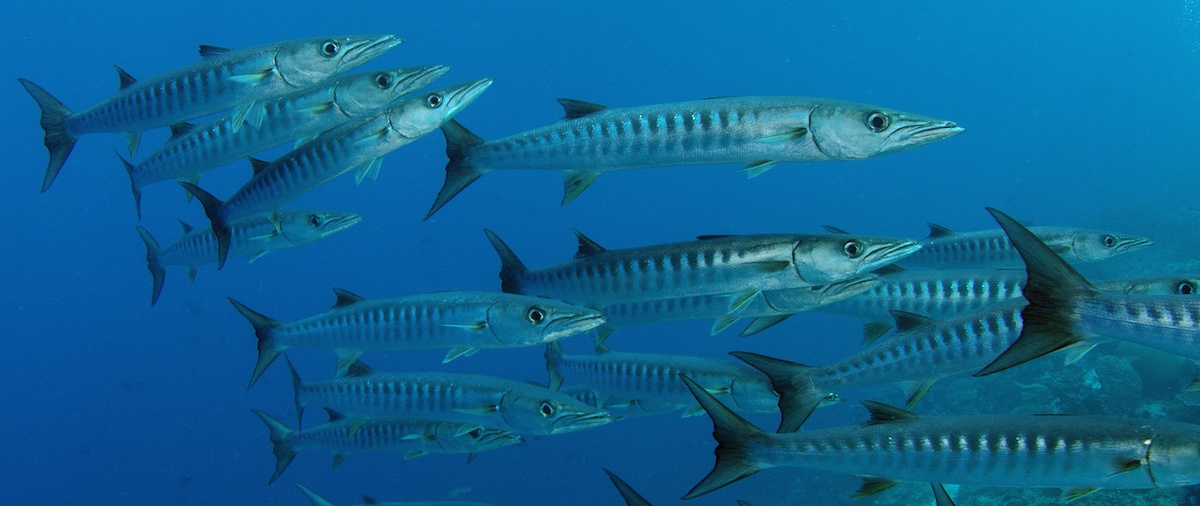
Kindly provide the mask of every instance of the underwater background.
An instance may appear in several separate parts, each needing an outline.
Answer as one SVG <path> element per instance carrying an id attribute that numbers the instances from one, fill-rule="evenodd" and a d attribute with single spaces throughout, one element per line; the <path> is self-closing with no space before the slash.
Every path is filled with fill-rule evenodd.
<path id="1" fill-rule="evenodd" d="M 250 409 L 262 409 L 295 427 L 287 368 L 272 366 L 253 390 L 244 389 L 256 355 L 252 329 L 224 298 L 233 297 L 277 320 L 295 320 L 328 309 L 336 286 L 373 298 L 446 290 L 498 290 L 498 261 L 481 230 L 493 229 L 533 268 L 563 261 L 575 252 L 574 227 L 610 249 L 682 241 L 703 234 L 818 232 L 825 223 L 861 234 L 925 237 L 929 221 L 962 231 L 997 228 L 982 207 L 996 207 L 1030 224 L 1104 228 L 1153 238 L 1153 247 L 1080 269 L 1091 278 L 1199 272 L 1197 140 L 1200 129 L 1200 8 L 1194 1 L 922 2 L 276 2 L 130 2 L 11 2 L 0 8 L 0 33 L 6 34 L 2 132 L 5 168 L 0 173 L 3 241 L 0 340 L 0 502 L 7 504 L 307 504 L 291 483 L 302 483 L 337 504 L 355 503 L 362 492 L 384 500 L 468 499 L 503 505 L 620 504 L 601 467 L 613 470 L 655 504 L 673 504 L 713 466 L 711 425 L 706 417 L 647 416 L 481 454 L 469 466 L 462 455 L 434 455 L 406 461 L 396 454 L 355 454 L 333 472 L 327 453 L 302 452 L 275 486 L 265 484 L 274 465 L 266 430 Z M 146 78 L 193 61 L 199 43 L 237 48 L 291 38 L 392 32 L 406 41 L 364 69 L 442 63 L 454 68 L 436 87 L 480 77 L 496 78 L 491 89 L 456 118 L 482 138 L 498 138 L 561 118 L 558 96 L 622 107 L 730 95 L 804 95 L 862 102 L 952 120 L 968 130 L 953 139 L 906 152 L 855 162 L 784 164 L 750 181 L 727 166 L 672 167 L 607 173 L 571 205 L 560 207 L 561 177 L 546 171 L 497 171 L 480 179 L 427 222 L 420 221 L 442 184 L 445 153 L 439 132 L 385 157 L 379 181 L 358 186 L 344 176 L 289 205 L 363 214 L 363 223 L 318 243 L 270 254 L 252 264 L 233 258 L 220 273 L 206 265 L 190 287 L 182 269 L 169 267 L 161 302 L 150 309 L 150 283 L 127 178 L 114 152 L 125 148 L 117 135 L 88 135 L 78 144 L 52 189 L 38 193 L 46 158 L 36 105 L 16 83 L 17 76 L 35 81 L 77 111 L 117 91 L 112 63 Z M 1059 412 L 1160 416 L 1200 423 L 1200 411 L 1173 398 L 1196 370 L 1179 359 L 1126 346 L 1105 346 L 1069 368 L 1054 358 L 984 380 L 942 380 L 917 410 L 922 413 Z M 833 362 L 859 348 L 860 323 L 845 317 L 805 313 L 752 338 L 710 334 L 707 320 L 622 328 L 607 341 L 616 350 L 726 357 L 729 350 L 752 351 L 812 364 Z M 859 481 L 851 475 L 776 468 L 689 503 L 693 504 L 911 504 L 930 501 L 927 484 L 905 485 L 864 500 L 849 500 Z M 367 354 L 363 360 L 378 370 L 446 370 L 546 382 L 541 348 L 487 351 L 441 366 L 442 351 Z M 165 183 L 144 190 L 142 224 L 164 244 L 178 237 L 177 219 L 205 226 L 199 204 L 185 202 L 182 190 Z M 841 392 L 848 402 L 818 411 L 806 429 L 865 421 L 859 399 L 902 403 L 899 388 Z M 1188 490 L 1098 492 L 1075 504 L 1196 504 Z M 1052 502 L 1058 492 L 961 488 L 959 505 Z M 289 352 L 305 379 L 327 378 L 334 360 L 326 350 Z M 249 176 L 248 163 L 206 174 L 204 187 L 227 196 Z M 580 335 L 565 342 L 569 354 L 588 351 L 591 340 Z M 143 155 L 168 137 L 161 129 L 143 137 Z M 769 427 L 775 420 L 759 415 L 750 420 Z"/>

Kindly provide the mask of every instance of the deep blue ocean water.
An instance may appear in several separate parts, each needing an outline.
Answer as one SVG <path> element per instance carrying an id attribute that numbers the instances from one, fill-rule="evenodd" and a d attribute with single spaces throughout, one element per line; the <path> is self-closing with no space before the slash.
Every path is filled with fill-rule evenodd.
<path id="1" fill-rule="evenodd" d="M 619 504 L 600 467 L 612 469 L 657 504 L 672 504 L 712 467 L 709 420 L 664 415 L 541 440 L 481 455 L 469 466 L 461 456 L 353 455 L 334 472 L 325 454 L 303 452 L 274 486 L 265 485 L 274 463 L 263 426 L 248 410 L 262 409 L 295 426 L 287 369 L 276 363 L 253 390 L 244 389 L 255 355 L 251 328 L 224 300 L 229 295 L 270 316 L 287 321 L 324 311 L 333 301 L 331 286 L 379 297 L 452 289 L 499 290 L 496 257 L 480 230 L 498 232 L 530 267 L 563 261 L 574 252 L 573 227 L 610 248 L 686 240 L 698 234 L 817 232 L 824 223 L 863 233 L 923 237 L 931 220 L 963 231 L 995 227 L 982 207 L 993 206 L 1035 224 L 1101 227 L 1152 237 L 1157 245 L 1124 261 L 1087 267 L 1085 273 L 1123 275 L 1198 270 L 1196 140 L 1200 131 L 1200 19 L 1192 0 L 1164 2 L 531 2 L 133 2 L 108 5 L 91 2 L 20 2 L 0 7 L 0 32 L 6 34 L 4 160 L 0 183 L 4 239 L 0 338 L 0 502 L 7 504 L 307 504 L 290 483 L 302 483 L 341 505 L 365 493 L 387 500 L 459 498 L 511 505 Z M 118 85 L 111 63 L 147 78 L 193 61 L 199 43 L 237 48 L 289 38 L 391 32 L 407 40 L 368 68 L 438 63 L 454 67 L 439 86 L 485 76 L 497 81 L 459 120 L 479 135 L 494 139 L 559 119 L 558 96 L 623 106 L 731 95 L 809 95 L 869 103 L 957 121 L 967 132 L 937 144 L 858 163 L 784 164 L 751 181 L 726 166 L 673 167 L 606 174 L 570 206 L 560 207 L 561 178 L 547 171 L 499 171 L 481 178 L 428 222 L 420 221 L 443 181 L 444 143 L 437 132 L 385 158 L 380 180 L 358 186 L 345 177 L 301 198 L 292 205 L 360 212 L 364 223 L 320 243 L 274 253 L 252 264 L 233 258 L 222 272 L 203 267 L 193 287 L 179 268 L 169 268 L 163 298 L 154 309 L 127 180 L 114 153 L 125 148 L 116 135 L 88 135 L 80 141 L 52 189 L 38 193 L 46 158 L 34 104 L 14 78 L 31 78 L 77 111 L 108 97 Z M 709 322 L 684 322 L 620 330 L 609 343 L 623 350 L 713 356 L 738 348 L 825 364 L 855 350 L 860 335 L 853 319 L 806 314 L 751 339 L 708 335 Z M 692 502 L 701 505 L 747 500 L 758 506 L 848 500 L 858 482 L 850 475 L 774 469 Z M 485 352 L 441 366 L 442 351 L 364 356 L 378 370 L 465 370 L 522 380 L 546 381 L 540 348 Z M 165 183 L 145 189 L 142 223 L 165 244 L 178 236 L 177 218 L 205 225 L 199 205 L 185 203 L 180 190 Z M 322 350 L 297 350 L 290 354 L 307 379 L 327 377 L 333 356 Z M 204 187 L 227 196 L 250 174 L 245 163 L 207 175 Z M 865 417 L 856 402 L 819 412 L 813 427 L 859 422 Z M 141 153 L 149 153 L 167 134 L 147 133 Z M 588 349 L 586 337 L 565 343 L 572 353 Z"/>

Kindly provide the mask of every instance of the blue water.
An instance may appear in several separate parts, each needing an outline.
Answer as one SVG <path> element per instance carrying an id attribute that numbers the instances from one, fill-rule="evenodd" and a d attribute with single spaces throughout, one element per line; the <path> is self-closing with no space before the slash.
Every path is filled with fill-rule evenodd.
<path id="1" fill-rule="evenodd" d="M 599 468 L 613 469 L 657 504 L 672 504 L 711 468 L 713 443 L 707 418 L 645 417 L 480 455 L 469 467 L 461 456 L 353 455 L 335 472 L 324 453 L 301 453 L 276 485 L 265 485 L 274 463 L 264 427 L 248 410 L 263 409 L 295 425 L 286 368 L 274 365 L 253 390 L 244 390 L 255 355 L 251 328 L 224 300 L 229 295 L 276 319 L 296 319 L 327 309 L 336 285 L 372 298 L 450 289 L 498 290 L 498 263 L 480 229 L 495 229 L 531 267 L 562 261 L 575 252 L 571 227 L 612 248 L 678 241 L 700 234 L 818 231 L 824 223 L 863 233 L 923 237 L 929 220 L 962 230 L 995 228 L 982 207 L 994 206 L 1035 224 L 1103 227 L 1152 237 L 1157 245 L 1127 262 L 1089 268 L 1088 273 L 1163 273 L 1186 269 L 1196 252 L 1196 141 L 1200 128 L 1200 26 L 1193 0 L 1166 2 L 633 2 L 130 2 L 111 5 L 91 2 L 13 2 L 0 9 L 0 33 L 5 33 L 4 158 L 0 179 L 4 240 L 0 320 L 0 502 L 7 504 L 307 504 L 290 483 L 303 483 L 338 504 L 352 503 L 362 492 L 387 500 L 460 498 L 512 505 L 618 504 L 618 498 Z M 491 139 L 542 125 L 561 117 L 557 96 L 623 106 L 730 95 L 810 95 L 864 102 L 954 120 L 968 132 L 935 145 L 862 162 L 782 165 L 751 181 L 726 166 L 680 167 L 605 174 L 573 204 L 560 209 L 561 179 L 548 171 L 502 171 L 482 177 L 427 223 L 420 221 L 442 182 L 445 158 L 439 133 L 386 157 L 379 181 L 357 187 L 346 177 L 307 195 L 293 205 L 360 212 L 364 223 L 321 243 L 271 254 L 253 264 L 235 258 L 219 273 L 207 266 L 190 287 L 181 269 L 169 268 L 163 299 L 149 308 L 150 285 L 126 176 L 112 151 L 124 149 L 119 136 L 93 134 L 81 140 L 50 192 L 38 193 L 46 158 L 34 104 L 14 78 L 31 78 L 76 110 L 91 106 L 116 90 L 115 62 L 135 76 L 151 76 L 195 60 L 197 43 L 241 47 L 292 37 L 392 32 L 407 40 L 370 67 L 442 63 L 454 67 L 440 85 L 486 76 L 496 84 L 458 118 L 479 135 Z M 807 314 L 751 339 L 708 335 L 708 321 L 621 329 L 609 343 L 624 350 L 713 356 L 738 348 L 822 364 L 852 352 L 859 339 L 856 321 Z M 761 506 L 817 497 L 846 502 L 858 483 L 849 475 L 774 469 L 691 503 L 730 504 L 739 497 Z M 545 381 L 540 348 L 485 352 L 441 367 L 442 352 L 365 355 L 375 369 L 472 371 L 525 380 Z M 145 226 L 165 243 L 177 236 L 176 218 L 205 225 L 200 208 L 166 183 L 144 190 Z M 332 354 L 317 349 L 291 353 L 305 378 L 323 378 L 332 370 Z M 205 177 L 205 188 L 227 196 L 249 175 L 241 163 Z M 813 427 L 862 421 L 862 409 L 851 402 L 819 412 Z M 146 154 L 167 136 L 154 131 L 142 142 Z M 567 342 L 569 353 L 587 349 L 586 338 Z"/>

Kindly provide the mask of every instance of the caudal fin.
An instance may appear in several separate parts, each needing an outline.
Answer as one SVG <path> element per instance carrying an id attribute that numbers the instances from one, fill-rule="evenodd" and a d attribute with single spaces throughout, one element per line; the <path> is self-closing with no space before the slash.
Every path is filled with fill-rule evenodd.
<path id="1" fill-rule="evenodd" d="M 1076 300 L 1095 296 L 1100 293 L 1096 288 L 1028 229 L 1009 216 L 995 209 L 987 208 L 1009 237 L 1011 242 L 1026 263 L 1027 281 L 1021 292 L 1029 304 L 1021 312 L 1023 324 L 1021 334 L 1013 344 L 991 363 L 975 374 L 976 377 L 989 375 L 1010 368 L 1082 341 L 1084 337 L 1074 330 L 1075 319 L 1070 310 Z"/>
<path id="2" fill-rule="evenodd" d="M 138 225 L 136 228 L 147 250 L 146 256 L 148 269 L 152 277 L 152 292 L 151 305 L 154 306 L 159 298 L 165 279 L 165 270 L 160 264 L 158 258 L 159 244 L 148 231 Z"/>
<path id="3" fill-rule="evenodd" d="M 178 182 L 182 187 L 199 201 L 203 207 L 206 215 L 210 220 L 212 230 L 217 240 L 217 257 L 218 270 L 222 268 L 228 255 L 231 238 L 231 230 L 220 213 L 222 202 L 214 196 L 195 185 L 188 182 Z"/>
<path id="4" fill-rule="evenodd" d="M 445 168 L 446 176 L 444 184 L 431 207 L 423 219 L 427 220 L 455 196 L 487 171 L 479 168 L 469 162 L 468 155 L 470 148 L 485 143 L 483 139 L 468 130 L 455 120 L 451 119 L 444 124 L 441 128 L 446 140 L 446 153 L 449 159 Z"/>
<path id="5" fill-rule="evenodd" d="M 761 469 L 749 461 L 749 444 L 751 439 L 764 437 L 768 435 L 744 419 L 722 404 L 695 381 L 685 375 L 679 376 L 712 420 L 714 427 L 713 435 L 718 444 L 714 452 L 716 460 L 713 470 L 684 496 L 685 500 L 701 496 L 756 473 Z"/>
<path id="6" fill-rule="evenodd" d="M 300 392 L 304 385 L 303 381 L 298 374 L 296 370 L 288 357 L 284 355 L 287 364 L 290 372 L 294 389 L 294 393 L 293 398 L 297 415 L 297 421 L 298 427 L 302 427 L 302 417 L 304 406 L 300 397 Z"/>
<path id="7" fill-rule="evenodd" d="M 264 371 L 278 356 L 285 348 L 276 346 L 271 334 L 273 329 L 278 326 L 279 322 L 254 311 L 243 304 L 232 298 L 228 298 L 229 302 L 247 319 L 254 329 L 257 340 L 258 358 L 250 380 L 247 389 L 252 388 Z"/>
<path id="8" fill-rule="evenodd" d="M 273 484 L 286 469 L 297 453 L 292 446 L 291 437 L 294 431 L 275 418 L 264 412 L 256 410 L 252 410 L 264 423 L 270 431 L 269 438 L 273 445 L 273 453 L 276 459 L 276 466 L 268 484 Z"/>
<path id="9" fill-rule="evenodd" d="M 778 433 L 797 432 L 826 396 L 828 393 L 818 393 L 813 384 L 812 376 L 818 368 L 748 352 L 731 352 L 730 354 L 766 375 L 769 379 L 773 389 L 780 395 L 778 403 L 781 413 L 781 420 Z"/>
<path id="10" fill-rule="evenodd" d="M 141 198 L 140 188 L 134 180 L 134 176 L 135 166 L 120 155 L 116 154 L 122 163 L 130 178 L 132 191 L 135 203 L 135 207 L 138 220 L 140 221 L 142 217 L 140 204 Z"/>
<path id="11" fill-rule="evenodd" d="M 524 273 L 527 269 L 515 254 L 495 233 L 485 228 L 484 232 L 497 253 L 502 263 L 499 275 L 502 282 L 502 291 L 506 293 L 521 293 L 519 283 L 518 276 Z"/>
<path id="12" fill-rule="evenodd" d="M 44 143 L 49 152 L 49 160 L 41 188 L 42 193 L 46 191 L 54 181 L 74 146 L 77 138 L 70 136 L 66 131 L 63 121 L 73 113 L 65 105 L 39 86 L 23 78 L 18 78 L 19 82 L 38 104 L 41 110 L 41 116 L 40 123 L 45 133 L 44 138 Z"/>

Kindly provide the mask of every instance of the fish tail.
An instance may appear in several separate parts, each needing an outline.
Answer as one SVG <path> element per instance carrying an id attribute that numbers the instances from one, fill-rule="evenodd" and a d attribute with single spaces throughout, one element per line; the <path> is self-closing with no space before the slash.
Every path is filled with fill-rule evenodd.
<path id="1" fill-rule="evenodd" d="M 978 377 L 995 373 L 1018 365 L 1082 341 L 1084 337 L 1075 330 L 1076 317 L 1072 313 L 1072 308 L 1078 300 L 1096 296 L 1099 292 L 1094 286 L 1029 230 L 1012 218 L 997 210 L 988 207 L 988 210 L 1008 235 L 1012 244 L 1026 262 L 1027 279 L 1021 293 L 1029 303 L 1022 311 L 1022 331 L 1017 340 L 995 360 L 974 375 Z"/>
<path id="2" fill-rule="evenodd" d="M 750 423 L 725 406 L 692 379 L 684 375 L 679 376 L 705 411 L 709 414 L 714 426 L 713 435 L 719 445 L 714 451 L 716 460 L 713 470 L 684 496 L 685 500 L 701 496 L 756 473 L 762 469 L 750 462 L 749 442 L 753 439 L 766 436 L 765 432 Z"/>
<path id="3" fill-rule="evenodd" d="M 158 243 L 148 231 L 140 226 L 135 226 L 147 250 L 146 256 L 148 269 L 152 277 L 152 294 L 151 305 L 154 306 L 158 301 L 165 279 L 165 269 L 160 265 L 158 255 L 160 248 Z"/>
<path id="4" fill-rule="evenodd" d="M 559 390 L 564 382 L 564 378 L 558 367 L 558 363 L 562 358 L 564 354 L 560 343 L 556 342 L 551 342 L 547 344 L 544 355 L 546 362 L 546 366 L 549 378 L 548 383 L 548 388 L 552 390 Z"/>
<path id="5" fill-rule="evenodd" d="M 285 348 L 276 345 L 272 335 L 272 330 L 279 325 L 279 322 L 263 315 L 249 308 L 233 298 L 227 298 L 230 302 L 248 321 L 254 329 L 257 340 L 258 357 L 250 380 L 247 389 L 252 388 L 264 371 L 278 356 Z"/>
<path id="6" fill-rule="evenodd" d="M 476 166 L 469 161 L 468 154 L 470 148 L 485 143 L 483 139 L 471 132 L 455 120 L 451 119 L 440 127 L 446 139 L 446 153 L 449 159 L 445 168 L 446 176 L 444 183 L 433 204 L 423 220 L 427 220 L 450 200 L 487 171 Z"/>
<path id="7" fill-rule="evenodd" d="M 488 229 L 484 229 L 485 233 L 498 255 L 502 263 L 499 275 L 502 282 L 502 291 L 506 293 L 520 293 L 519 281 L 517 277 L 526 271 L 526 267 L 515 254 L 495 233 Z"/>
<path id="8" fill-rule="evenodd" d="M 331 502 L 307 488 L 297 483 L 295 486 L 299 488 L 310 501 L 312 506 L 334 506 Z"/>
<path id="9" fill-rule="evenodd" d="M 67 133 L 64 120 L 73 114 L 65 105 L 41 87 L 25 79 L 17 78 L 20 83 L 38 104 L 41 110 L 41 116 L 40 123 L 45 133 L 44 138 L 44 143 L 49 152 L 49 161 L 40 191 L 45 192 L 54 181 L 74 146 L 77 138 Z"/>
<path id="10" fill-rule="evenodd" d="M 220 212 L 222 203 L 219 199 L 195 185 L 188 182 L 180 182 L 179 184 L 199 201 L 203 207 L 206 215 L 210 220 L 212 230 L 217 240 L 217 257 L 218 270 L 222 268 L 228 255 L 231 237 L 231 230 Z"/>
<path id="11" fill-rule="evenodd" d="M 269 438 L 273 445 L 273 452 L 276 459 L 275 469 L 268 483 L 273 484 L 286 469 L 297 454 L 291 443 L 291 437 L 295 432 L 278 420 L 263 411 L 252 410 L 264 423 L 270 431 Z"/>
<path id="12" fill-rule="evenodd" d="M 132 192 L 134 198 L 138 221 L 140 221 L 142 217 L 141 208 L 141 195 L 140 188 L 134 179 L 135 166 L 119 154 L 116 154 L 122 163 L 130 178 Z"/>
<path id="13" fill-rule="evenodd" d="M 730 352 L 733 356 L 761 372 L 769 378 L 773 389 L 780 395 L 778 403 L 781 413 L 781 420 L 778 433 L 796 432 L 818 406 L 825 395 L 818 392 L 813 383 L 813 376 L 818 368 L 748 352 Z"/>
<path id="14" fill-rule="evenodd" d="M 304 406 L 300 398 L 300 392 L 304 385 L 303 381 L 298 374 L 290 360 L 285 353 L 284 357 L 289 369 L 291 376 L 294 389 L 294 393 L 293 398 L 297 415 L 297 421 L 298 427 L 302 427 L 302 417 Z"/>

